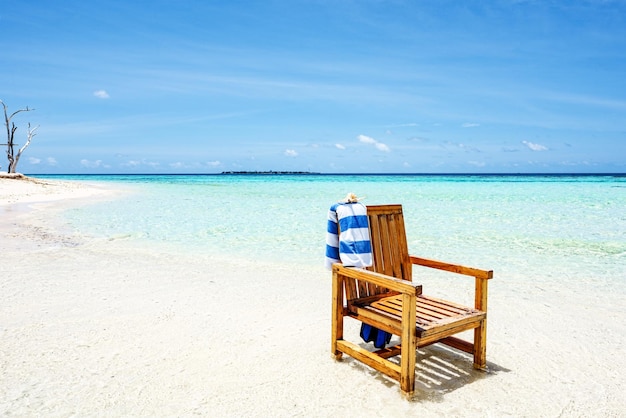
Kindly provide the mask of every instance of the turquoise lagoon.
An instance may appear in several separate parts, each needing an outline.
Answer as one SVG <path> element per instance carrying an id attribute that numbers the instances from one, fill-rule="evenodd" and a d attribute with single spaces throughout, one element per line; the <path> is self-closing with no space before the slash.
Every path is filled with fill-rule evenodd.
<path id="1" fill-rule="evenodd" d="M 117 184 L 133 191 L 118 199 L 70 209 L 63 215 L 70 226 L 84 235 L 96 238 L 123 239 L 145 246 L 161 245 L 175 253 L 213 253 L 253 261 L 272 261 L 320 267 L 323 262 L 327 209 L 350 191 L 364 197 L 365 204 L 401 203 L 404 208 L 410 252 L 422 256 L 496 270 L 496 277 L 560 284 L 581 280 L 610 292 L 616 285 L 623 294 L 626 284 L 626 175 L 249 175 L 225 175 L 38 176 L 48 178 Z"/>

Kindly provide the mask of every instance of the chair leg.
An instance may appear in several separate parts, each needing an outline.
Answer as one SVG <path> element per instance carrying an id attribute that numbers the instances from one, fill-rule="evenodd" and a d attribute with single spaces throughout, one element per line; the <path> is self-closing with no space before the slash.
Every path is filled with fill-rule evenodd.
<path id="1" fill-rule="evenodd" d="M 487 318 L 485 317 L 481 322 L 479 327 L 474 330 L 474 368 L 479 369 L 486 369 L 486 342 Z M 486 313 L 487 311 L 488 277 L 476 277 L 475 284 L 475 308 Z"/>
<path id="2" fill-rule="evenodd" d="M 416 303 L 414 295 L 403 294 L 402 299 L 402 325 L 401 348 L 400 370 L 401 368 L 400 384 L 401 390 L 404 395 L 409 398 L 413 395 L 415 384 L 415 373 L 417 342 L 415 336 L 416 331 L 415 327 L 416 309 Z"/>
<path id="3" fill-rule="evenodd" d="M 402 394 L 408 399 L 409 399 L 413 396 L 415 388 L 415 376 L 416 354 L 416 349 L 415 344 L 407 344 L 407 346 L 412 346 L 412 348 L 403 345 L 401 359 L 401 375 L 400 386 Z"/>
<path id="4" fill-rule="evenodd" d="M 487 365 L 486 364 L 486 320 L 481 321 L 481 325 L 474 330 L 474 369 L 485 369 Z"/>
<path id="5" fill-rule="evenodd" d="M 331 330 L 331 354 L 334 359 L 339 360 L 342 358 L 343 353 L 337 349 L 337 341 L 343 339 L 343 282 L 334 271 L 332 279 L 332 314 L 331 323 L 332 321 Z"/>

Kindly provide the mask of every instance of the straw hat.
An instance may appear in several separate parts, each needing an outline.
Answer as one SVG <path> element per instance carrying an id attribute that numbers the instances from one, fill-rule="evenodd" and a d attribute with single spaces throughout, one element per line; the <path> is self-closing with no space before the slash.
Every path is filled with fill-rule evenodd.
<path id="1" fill-rule="evenodd" d="M 364 198 L 362 197 L 357 197 L 357 195 L 353 193 L 348 193 L 344 199 L 339 202 L 342 203 L 355 203 Z"/>

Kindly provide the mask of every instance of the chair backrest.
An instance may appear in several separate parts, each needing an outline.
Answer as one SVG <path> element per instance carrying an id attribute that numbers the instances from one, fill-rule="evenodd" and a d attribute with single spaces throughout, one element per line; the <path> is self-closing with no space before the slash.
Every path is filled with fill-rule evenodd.
<path id="1" fill-rule="evenodd" d="M 375 272 L 410 281 L 412 280 L 412 266 L 409 257 L 403 214 L 401 205 L 373 205 L 367 207 L 367 213 L 369 225 L 373 259 L 373 266 L 367 269 Z M 348 300 L 372 296 L 382 293 L 387 293 L 386 289 L 356 280 L 346 282 L 346 296 Z"/>
<path id="2" fill-rule="evenodd" d="M 401 205 L 379 205 L 375 206 L 367 206 L 367 212 L 370 229 L 370 237 L 372 246 L 373 258 L 373 265 L 370 269 L 373 271 L 409 281 L 412 281 L 412 266 L 409 257 L 403 214 Z"/>

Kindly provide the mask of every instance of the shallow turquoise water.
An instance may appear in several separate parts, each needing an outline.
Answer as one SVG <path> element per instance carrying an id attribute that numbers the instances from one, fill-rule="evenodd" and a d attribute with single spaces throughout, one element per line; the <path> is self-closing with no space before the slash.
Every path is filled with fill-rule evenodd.
<path id="1" fill-rule="evenodd" d="M 422 256 L 460 262 L 482 268 L 492 268 L 513 279 L 527 277 L 586 280 L 604 285 L 626 283 L 626 176 L 455 176 L 305 175 L 301 176 L 225 175 L 192 176 L 69 176 L 64 179 L 114 182 L 133 187 L 137 192 L 120 199 L 70 210 L 65 215 L 72 226 L 84 234 L 100 237 L 130 239 L 146 245 L 157 243 L 170 245 L 173 251 L 226 253 L 231 256 L 254 260 L 285 261 L 310 265 L 323 263 L 325 224 L 328 207 L 351 191 L 363 197 L 366 204 L 401 203 L 404 207 L 410 251 Z"/>

